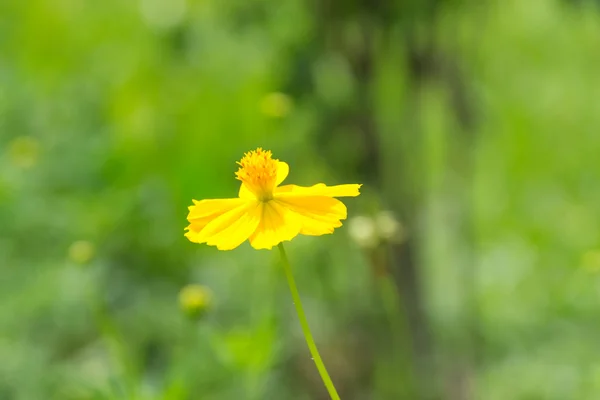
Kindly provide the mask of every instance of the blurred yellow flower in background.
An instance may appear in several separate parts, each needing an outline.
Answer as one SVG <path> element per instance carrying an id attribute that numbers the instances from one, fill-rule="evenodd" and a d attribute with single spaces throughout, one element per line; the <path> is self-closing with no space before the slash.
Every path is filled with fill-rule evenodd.
<path id="1" fill-rule="evenodd" d="M 264 96 L 260 104 L 261 110 L 263 114 L 269 117 L 274 118 L 281 118 L 287 116 L 291 111 L 293 107 L 293 102 L 291 98 L 287 95 L 283 93 L 278 92 L 274 92 L 268 94 Z"/>
<path id="2" fill-rule="evenodd" d="M 592 273 L 596 273 L 600 272 L 600 249 L 593 249 L 584 253 L 582 257 L 582 262 L 583 268 L 587 271 Z"/>
<path id="3" fill-rule="evenodd" d="M 31 168 L 37 163 L 39 156 L 39 144 L 37 140 L 28 136 L 19 136 L 10 142 L 8 150 L 10 158 L 13 164 L 21 168 Z"/>
<path id="4" fill-rule="evenodd" d="M 179 294 L 179 300 L 180 306 L 184 313 L 190 317 L 199 317 L 212 305 L 212 292 L 207 287 L 196 284 L 189 284 L 182 288 Z"/>
<path id="5" fill-rule="evenodd" d="M 76 263 L 80 264 L 84 264 L 90 261 L 93 257 L 95 253 L 95 248 L 94 244 L 86 240 L 78 240 L 71 244 L 68 251 L 68 256 L 70 260 Z"/>
<path id="6" fill-rule="evenodd" d="M 190 224 L 185 235 L 190 241 L 215 246 L 221 250 L 232 250 L 248 239 L 255 249 L 269 249 L 281 242 L 290 240 L 299 234 L 317 236 L 332 233 L 347 216 L 347 210 L 344 204 L 333 197 L 358 196 L 361 184 L 351 184 L 330 186 L 320 183 L 310 187 L 291 185 L 279 186 L 288 175 L 289 167 L 287 163 L 272 158 L 272 152 L 260 148 L 245 154 L 239 163 L 240 167 L 236 174 L 238 180 L 242 181 L 239 191 L 239 197 L 231 199 L 215 199 L 196 201 L 189 208 L 188 220 Z"/>

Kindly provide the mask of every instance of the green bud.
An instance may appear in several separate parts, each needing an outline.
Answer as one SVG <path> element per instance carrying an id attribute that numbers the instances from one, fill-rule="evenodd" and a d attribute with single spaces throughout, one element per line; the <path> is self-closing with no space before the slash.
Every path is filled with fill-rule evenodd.
<path id="1" fill-rule="evenodd" d="M 202 317 L 212 304 L 212 292 L 207 287 L 196 284 L 189 284 L 182 288 L 179 294 L 179 301 L 181 309 L 189 318 L 196 319 Z"/>

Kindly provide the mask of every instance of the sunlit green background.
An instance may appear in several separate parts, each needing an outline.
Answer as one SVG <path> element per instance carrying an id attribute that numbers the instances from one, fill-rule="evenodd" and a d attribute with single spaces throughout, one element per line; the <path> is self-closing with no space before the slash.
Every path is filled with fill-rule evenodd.
<path id="1" fill-rule="evenodd" d="M 597 2 L 557 0 L 460 1 L 172 0 L 0 0 L 0 400 L 263 400 L 328 399 L 301 333 L 276 251 L 255 251 L 246 243 L 230 253 L 187 242 L 183 235 L 190 200 L 237 195 L 236 164 L 244 152 L 262 145 L 291 165 L 290 184 L 364 183 L 361 197 L 346 200 L 350 218 L 334 235 L 298 238 L 286 245 L 310 322 L 323 357 L 343 399 L 554 400 L 600 400 L 600 9 Z"/>

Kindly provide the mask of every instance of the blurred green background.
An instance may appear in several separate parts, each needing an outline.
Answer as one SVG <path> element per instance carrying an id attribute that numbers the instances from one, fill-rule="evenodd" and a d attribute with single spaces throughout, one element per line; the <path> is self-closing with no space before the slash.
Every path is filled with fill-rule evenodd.
<path id="1" fill-rule="evenodd" d="M 290 184 L 364 183 L 361 197 L 346 200 L 350 218 L 334 235 L 297 238 L 286 246 L 319 348 L 343 399 L 554 400 L 600 399 L 600 133 L 600 8 L 592 1 L 347 0 L 243 0 L 1 0 L 0 5 L 0 400 L 66 400 L 327 399 L 326 393 L 307 351 L 276 252 L 254 250 L 246 243 L 230 253 L 190 243 L 182 236 L 191 199 L 236 196 L 235 163 L 244 152 L 262 145 L 291 165 Z"/>

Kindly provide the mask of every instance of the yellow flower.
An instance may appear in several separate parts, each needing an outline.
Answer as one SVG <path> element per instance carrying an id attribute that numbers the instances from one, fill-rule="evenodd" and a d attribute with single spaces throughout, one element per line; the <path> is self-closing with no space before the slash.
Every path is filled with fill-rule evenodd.
<path id="1" fill-rule="evenodd" d="M 262 100 L 260 105 L 262 113 L 265 115 L 272 118 L 280 118 L 284 117 L 289 114 L 293 107 L 293 102 L 291 98 L 287 95 L 283 93 L 276 92 L 266 95 Z"/>
<path id="2" fill-rule="evenodd" d="M 13 163 L 16 166 L 24 169 L 32 167 L 37 163 L 40 151 L 38 141 L 31 137 L 25 136 L 19 136 L 10 143 L 9 149 L 9 153 Z"/>
<path id="3" fill-rule="evenodd" d="M 600 272 L 600 250 L 596 249 L 587 251 L 583 256 L 582 261 L 583 267 L 589 272 Z"/>
<path id="4" fill-rule="evenodd" d="M 352 184 L 329 186 L 320 183 L 310 187 L 291 185 L 279 186 L 288 175 L 289 167 L 287 163 L 272 158 L 272 152 L 260 148 L 245 154 L 239 163 L 240 167 L 236 174 L 241 183 L 238 198 L 224 199 L 194 200 L 187 218 L 190 224 L 185 235 L 190 241 L 215 246 L 221 250 L 232 250 L 248 239 L 255 249 L 269 249 L 283 241 L 288 241 L 299 234 L 316 236 L 332 233 L 335 228 L 340 227 L 347 214 L 345 205 L 333 197 L 358 196 L 360 184 Z"/>

